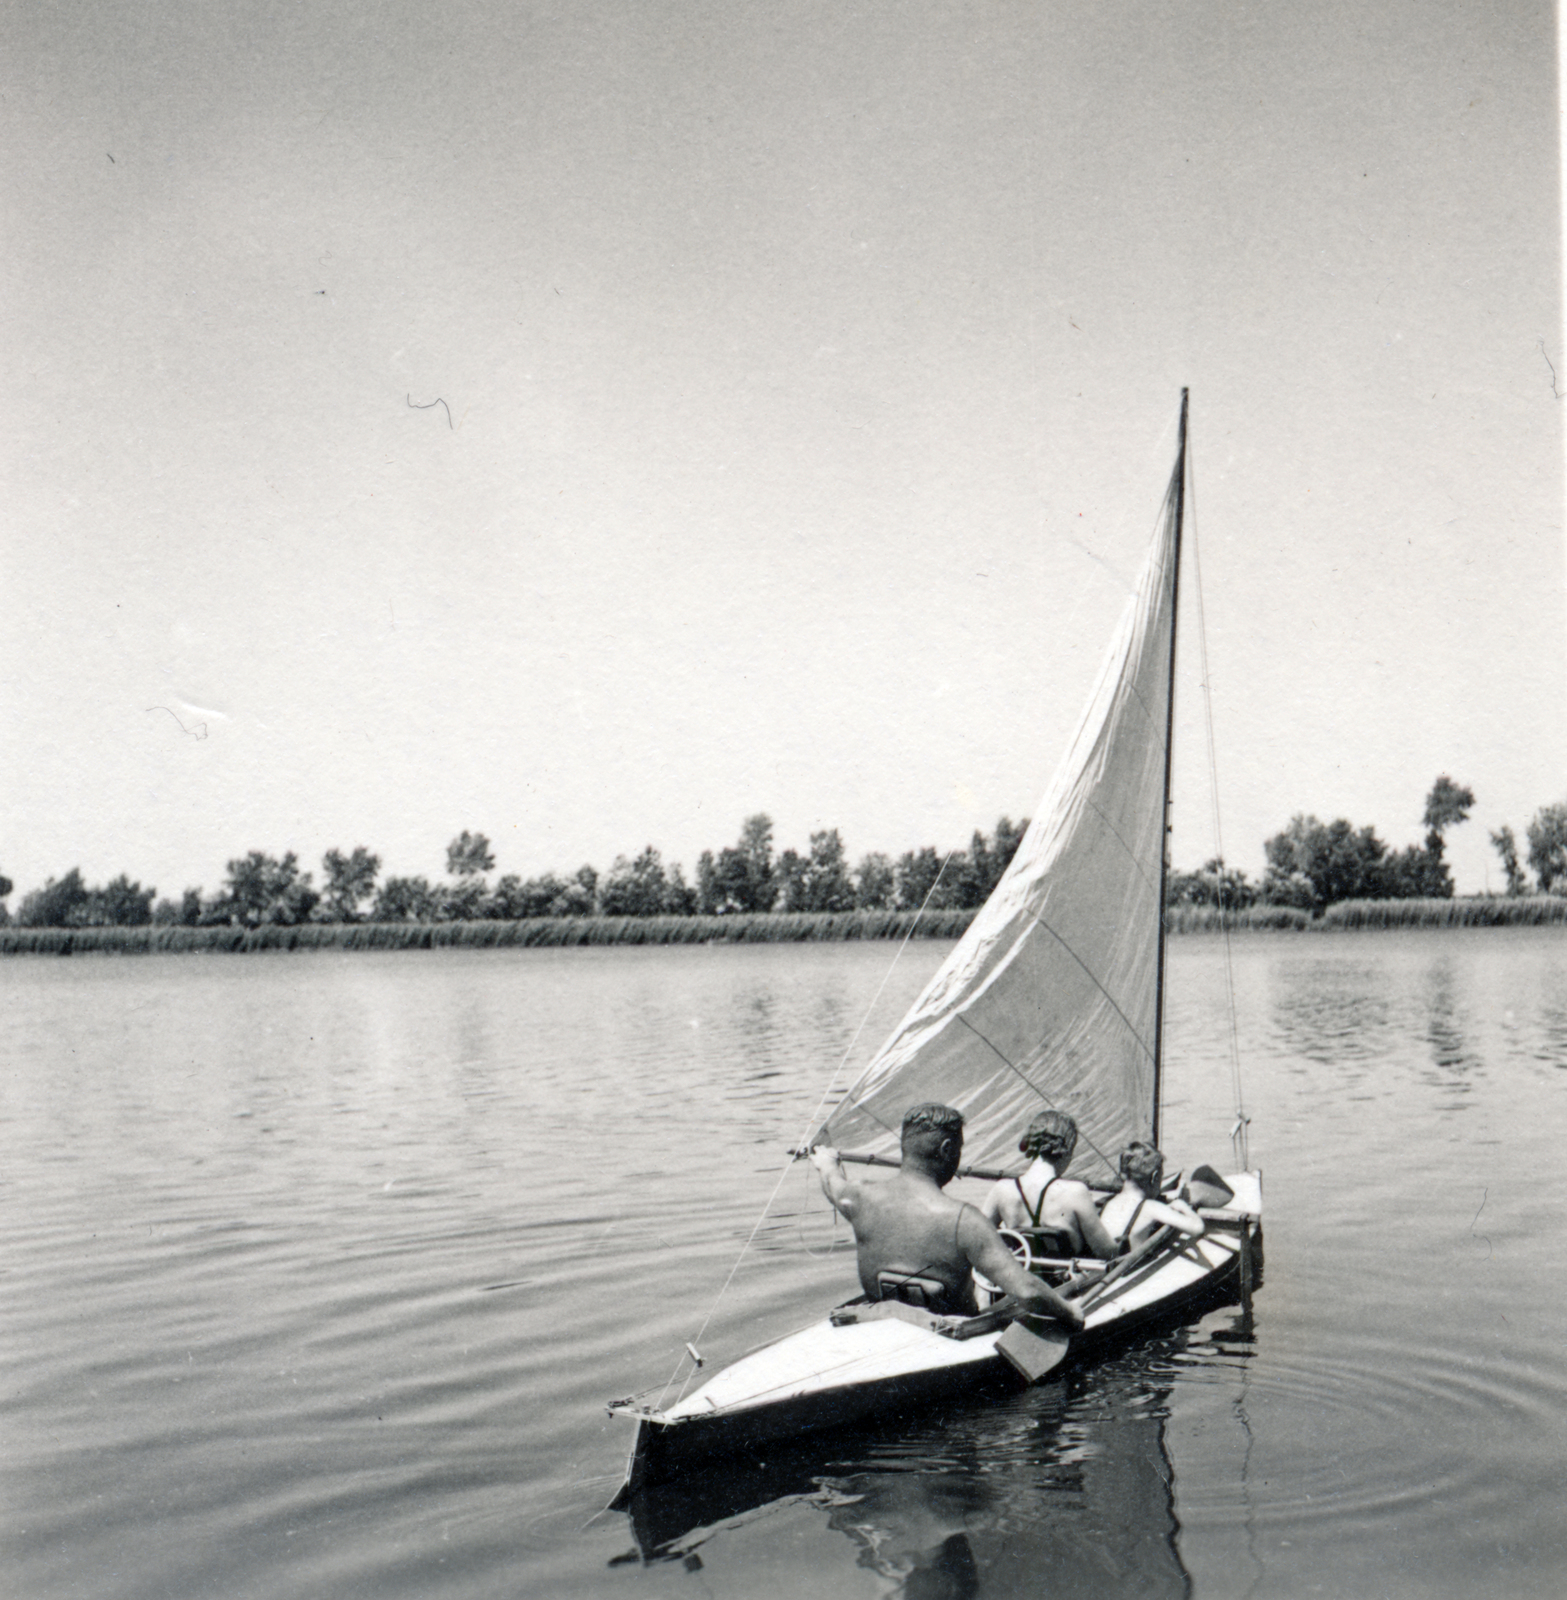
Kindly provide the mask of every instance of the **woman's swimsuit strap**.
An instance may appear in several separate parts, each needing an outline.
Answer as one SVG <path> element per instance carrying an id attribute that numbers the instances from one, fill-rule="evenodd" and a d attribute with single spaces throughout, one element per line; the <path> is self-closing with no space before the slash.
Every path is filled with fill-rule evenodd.
<path id="1" fill-rule="evenodd" d="M 1031 1225 L 1036 1231 L 1042 1227 L 1041 1218 L 1045 1196 L 1053 1183 L 1058 1180 L 1059 1174 L 1054 1174 L 1041 1189 L 1036 1202 L 1030 1206 L 1021 1178 L 1013 1178 L 1025 1211 L 1030 1218 Z"/>
<path id="2" fill-rule="evenodd" d="M 1117 1240 L 1118 1252 L 1124 1250 L 1143 1208 L 1147 1203 L 1147 1197 L 1145 1196 L 1140 1199 Z"/>

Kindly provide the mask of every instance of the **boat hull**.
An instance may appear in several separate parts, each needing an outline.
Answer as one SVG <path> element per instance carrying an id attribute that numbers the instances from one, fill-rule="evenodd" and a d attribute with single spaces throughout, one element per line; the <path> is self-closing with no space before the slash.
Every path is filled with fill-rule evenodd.
<path id="1" fill-rule="evenodd" d="M 966 1340 L 948 1337 L 922 1322 L 886 1319 L 841 1324 L 827 1318 L 750 1353 L 665 1410 L 617 1402 L 611 1413 L 635 1418 L 637 1429 L 617 1506 L 638 1490 L 669 1480 L 690 1464 L 731 1456 L 752 1458 L 776 1440 L 915 1413 L 950 1397 L 1022 1386 L 1023 1380 L 998 1350 L 999 1329 Z M 1083 1359 L 1154 1321 L 1168 1318 L 1252 1275 L 1260 1259 L 1260 1178 L 1251 1172 L 1227 1180 L 1237 1196 L 1228 1208 L 1204 1213 L 1207 1230 L 1198 1240 L 1177 1241 L 1126 1272 L 1091 1305 L 1084 1328 L 1072 1337 L 1068 1359 Z"/>
<path id="2" fill-rule="evenodd" d="M 865 1377 L 853 1383 L 795 1393 L 769 1403 L 711 1415 L 639 1416 L 625 1483 L 616 1505 L 639 1489 L 671 1481 L 689 1466 L 722 1458 L 743 1459 L 754 1465 L 772 1445 L 810 1433 L 851 1427 L 872 1420 L 894 1420 L 902 1415 L 914 1416 L 931 1405 L 951 1398 L 1007 1389 L 1020 1383 L 1013 1370 L 995 1351 L 993 1336 L 973 1359 L 953 1364 L 934 1364 L 879 1377 Z M 836 1330 L 825 1320 L 794 1337 L 812 1337 Z"/>

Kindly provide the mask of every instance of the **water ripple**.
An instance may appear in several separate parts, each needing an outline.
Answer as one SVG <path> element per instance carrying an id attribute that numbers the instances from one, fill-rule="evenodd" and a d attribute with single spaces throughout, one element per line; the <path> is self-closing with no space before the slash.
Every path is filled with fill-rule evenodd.
<path id="1" fill-rule="evenodd" d="M 685 1381 L 688 1340 L 718 1363 L 816 1314 L 855 1283 L 852 1238 L 784 1147 L 806 1130 L 890 955 L 873 947 L 325 955 L 208 963 L 178 959 L 7 968 L 9 1066 L 3 1092 L 4 1348 L 8 1580 L 31 1600 L 73 1600 L 115 1573 L 116 1596 L 490 1595 L 709 1587 L 710 1592 L 1080 1594 L 1374 1593 L 1396 1555 L 1400 1597 L 1457 1591 L 1553 1595 L 1567 1544 L 1558 1486 L 1567 1383 L 1558 1300 L 1567 1214 L 1548 1181 L 1567 1135 L 1567 940 L 1547 930 L 1239 942 L 1236 1021 L 1270 1210 L 1268 1280 L 1250 1317 L 1229 1306 L 1032 1390 L 885 1420 L 880 1428 L 734 1465 L 679 1505 L 592 1520 L 619 1480 L 627 1433 L 601 1410 L 608 1396 Z M 1220 1161 L 1230 1117 L 1224 990 L 1197 941 L 1172 945 L 1165 1143 Z M 942 954 L 915 950 L 855 1048 L 862 1060 Z"/>

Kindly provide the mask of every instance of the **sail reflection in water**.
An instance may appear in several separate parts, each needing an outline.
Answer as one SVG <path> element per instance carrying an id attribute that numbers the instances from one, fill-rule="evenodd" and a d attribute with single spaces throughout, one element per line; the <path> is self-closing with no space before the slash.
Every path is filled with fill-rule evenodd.
<path id="1" fill-rule="evenodd" d="M 838 1436 L 834 1447 L 854 1453 L 824 1459 L 821 1440 L 771 1453 L 766 1462 L 730 1462 L 632 1497 L 629 1509 L 637 1549 L 618 1560 L 702 1562 L 698 1552 L 717 1536 L 800 1504 L 817 1508 L 825 1525 L 858 1545 L 857 1563 L 896 1585 L 891 1592 L 915 1600 L 954 1600 L 983 1593 L 1095 1598 L 1108 1594 L 1186 1596 L 1192 1585 L 1179 1553 L 1174 1471 L 1164 1436 L 1175 1372 L 1250 1358 L 1250 1322 L 1233 1310 L 1208 1318 L 1202 1331 L 1186 1330 L 1129 1347 L 1117 1357 L 1071 1372 L 1065 1380 L 985 1405 L 955 1405 L 910 1426 Z"/>

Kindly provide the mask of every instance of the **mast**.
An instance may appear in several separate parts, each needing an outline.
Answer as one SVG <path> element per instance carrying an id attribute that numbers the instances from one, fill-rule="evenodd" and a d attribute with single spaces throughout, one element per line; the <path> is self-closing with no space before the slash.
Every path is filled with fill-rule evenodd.
<path id="1" fill-rule="evenodd" d="M 1178 433 L 1178 452 L 1173 484 L 1175 495 L 1165 752 L 1160 841 L 1161 854 L 1157 916 L 1157 949 L 1155 998 L 1153 1106 L 1151 1124 L 1153 1145 L 1159 1145 L 1162 1101 L 1164 989 L 1166 935 L 1165 911 L 1169 858 L 1169 817 L 1172 763 L 1175 674 L 1181 544 L 1183 528 L 1187 446 L 1188 388 L 1182 387 Z"/>
<path id="2" fill-rule="evenodd" d="M 1116 1151 L 1158 1128 L 1160 999 L 1165 953 L 1156 921 L 1169 880 L 1165 840 L 1172 782 L 1170 685 L 1177 529 L 1184 527 L 1189 424 L 1183 394 L 1179 449 L 1165 479 L 1144 557 L 1075 732 L 1019 848 L 977 918 L 825 1121 L 817 1142 L 889 1156 L 907 1107 L 929 1101 L 959 1106 L 965 1115 L 965 1159 L 974 1166 L 1005 1167 L 1024 1122 L 1044 1105 L 1070 1110 L 1084 1144 L 1114 1176 Z"/>

